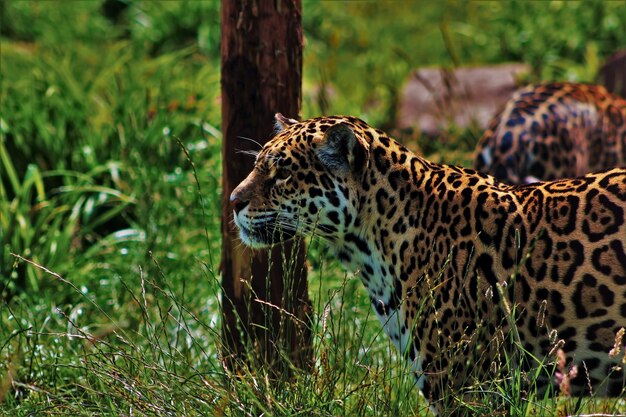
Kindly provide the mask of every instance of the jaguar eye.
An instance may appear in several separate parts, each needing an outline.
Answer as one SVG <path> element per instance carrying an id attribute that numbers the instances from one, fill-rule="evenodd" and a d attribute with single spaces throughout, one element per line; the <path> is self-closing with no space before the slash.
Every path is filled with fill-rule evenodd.
<path id="1" fill-rule="evenodd" d="M 289 171 L 288 170 L 284 168 L 281 168 L 276 172 L 275 179 L 280 180 L 284 180 L 288 179 L 291 175 Z"/>

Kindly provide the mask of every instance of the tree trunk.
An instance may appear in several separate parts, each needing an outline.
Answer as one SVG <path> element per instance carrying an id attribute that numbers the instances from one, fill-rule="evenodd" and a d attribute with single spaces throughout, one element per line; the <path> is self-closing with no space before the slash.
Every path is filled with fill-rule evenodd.
<path id="1" fill-rule="evenodd" d="M 611 92 L 624 98 L 626 98 L 626 48 L 617 52 L 607 59 L 604 65 L 600 68 L 598 76 L 599 82 L 605 86 Z"/>
<path id="2" fill-rule="evenodd" d="M 304 243 L 297 239 L 275 247 L 270 251 L 251 251 L 240 243 L 229 203 L 229 194 L 252 170 L 254 158 L 237 151 L 260 149 L 253 142 L 239 137 L 250 138 L 263 143 L 272 136 L 275 113 L 280 112 L 289 117 L 298 118 L 301 96 L 302 50 L 301 0 L 258 1 L 254 0 L 222 0 L 222 97 L 223 163 L 222 230 L 223 340 L 222 353 L 227 367 L 234 369 L 245 361 L 267 366 L 278 374 L 289 368 L 278 352 L 284 352 L 293 364 L 302 367 L 310 363 L 311 332 L 309 322 L 310 303 L 307 288 Z"/>

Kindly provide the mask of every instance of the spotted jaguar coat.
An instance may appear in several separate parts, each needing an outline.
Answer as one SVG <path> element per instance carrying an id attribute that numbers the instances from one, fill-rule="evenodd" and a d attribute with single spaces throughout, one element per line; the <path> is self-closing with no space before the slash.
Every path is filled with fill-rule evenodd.
<path id="1" fill-rule="evenodd" d="M 354 117 L 323 117 L 299 122 L 276 115 L 282 130 L 261 149 L 253 171 L 230 195 L 235 220 L 243 243 L 259 249 L 295 235 L 317 235 L 328 241 L 343 264 L 358 275 L 369 293 L 372 305 L 385 330 L 400 352 L 409 360 L 423 394 L 437 406 L 439 400 L 489 378 L 507 377 L 501 358 L 504 353 L 518 356 L 520 366 L 527 370 L 538 368 L 538 361 L 561 348 L 569 363 L 579 365 L 580 373 L 571 381 L 574 394 L 589 391 L 589 384 L 597 395 L 624 395 L 624 371 L 617 367 L 621 357 L 609 357 L 618 330 L 626 325 L 626 169 L 615 169 L 571 179 L 512 187 L 497 182 L 493 177 L 470 169 L 432 163 L 410 152 L 383 132 Z M 545 387 L 550 382 L 552 366 L 538 378 Z"/>

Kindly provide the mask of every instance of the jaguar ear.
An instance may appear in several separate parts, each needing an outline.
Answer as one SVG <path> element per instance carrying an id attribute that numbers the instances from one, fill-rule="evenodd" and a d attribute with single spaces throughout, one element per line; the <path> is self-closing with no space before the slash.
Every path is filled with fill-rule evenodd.
<path id="1" fill-rule="evenodd" d="M 365 145 L 359 141 L 354 132 L 348 125 L 341 123 L 329 128 L 325 133 L 323 138 L 318 144 L 315 151 L 318 158 L 322 164 L 332 171 L 349 171 L 355 173 L 360 173 L 367 165 L 369 158 L 369 152 Z"/>
<path id="2" fill-rule="evenodd" d="M 275 116 L 275 133 L 279 133 L 280 132 L 287 127 L 298 123 L 298 121 L 294 119 L 288 118 L 284 116 L 280 113 L 276 113 Z"/>

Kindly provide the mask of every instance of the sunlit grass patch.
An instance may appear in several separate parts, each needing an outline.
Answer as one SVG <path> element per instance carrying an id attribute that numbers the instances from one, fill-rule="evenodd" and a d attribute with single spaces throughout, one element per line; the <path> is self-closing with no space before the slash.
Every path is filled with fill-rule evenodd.
<path id="1" fill-rule="evenodd" d="M 261 415 L 384 415 L 395 414 L 412 415 L 414 411 L 424 407 L 413 387 L 414 381 L 402 362 L 389 355 L 390 343 L 379 338 L 380 330 L 377 320 L 371 317 L 367 297 L 363 295 L 362 306 L 346 303 L 354 290 L 354 280 L 345 280 L 340 287 L 324 293 L 325 301 L 318 300 L 321 311 L 314 319 L 314 346 L 315 366 L 310 370 L 294 369 L 290 377 L 278 378 L 267 369 L 242 364 L 236 373 L 222 367 L 218 351 L 220 344 L 216 323 L 219 315 L 218 299 L 215 294 L 205 309 L 186 304 L 194 294 L 176 294 L 169 286 L 165 276 L 149 278 L 140 270 L 137 277 L 122 281 L 124 304 L 117 306 L 126 314 L 114 316 L 90 296 L 90 289 L 78 288 L 70 281 L 51 271 L 46 271 L 50 278 L 62 281 L 81 301 L 70 305 L 51 306 L 44 311 L 34 311 L 26 304 L 14 302 L 1 319 L 11 334 L 0 352 L 5 365 L 1 370 L 11 380 L 3 393 L 5 410 L 35 410 L 85 415 L 95 412 L 168 415 Z M 207 284 L 217 288 L 210 275 L 207 270 Z"/>

